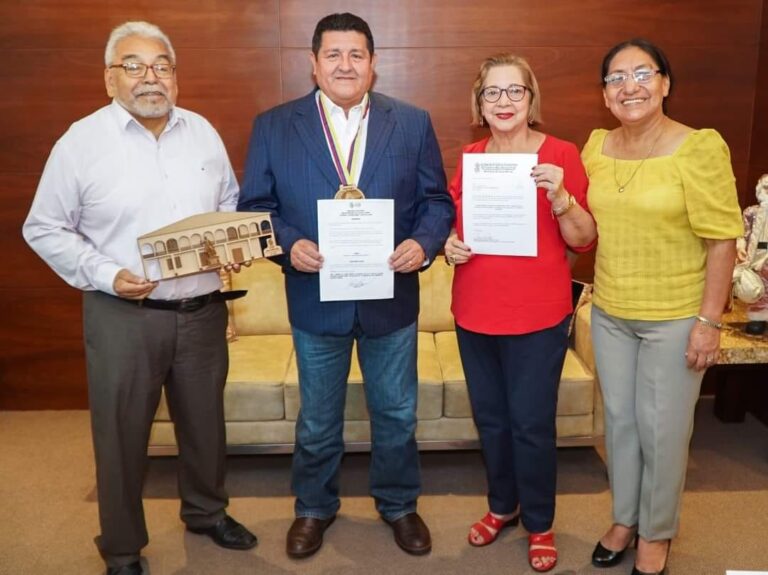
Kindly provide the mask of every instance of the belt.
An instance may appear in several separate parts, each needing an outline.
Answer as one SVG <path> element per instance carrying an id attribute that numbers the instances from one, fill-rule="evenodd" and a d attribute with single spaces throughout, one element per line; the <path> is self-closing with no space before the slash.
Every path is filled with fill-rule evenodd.
<path id="1" fill-rule="evenodd" d="M 177 300 L 160 300 L 147 298 L 139 300 L 120 299 L 123 301 L 142 307 L 152 309 L 167 310 L 181 312 L 193 312 L 202 308 L 210 303 L 227 301 L 237 299 L 246 295 L 247 290 L 235 290 L 223 292 L 217 290 L 208 294 L 189 298 L 185 298 Z"/>

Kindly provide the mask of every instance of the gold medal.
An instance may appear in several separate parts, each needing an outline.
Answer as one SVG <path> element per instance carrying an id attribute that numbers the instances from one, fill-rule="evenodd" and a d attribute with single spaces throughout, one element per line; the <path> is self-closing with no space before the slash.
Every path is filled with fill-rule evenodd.
<path id="1" fill-rule="evenodd" d="M 339 188 L 334 197 L 334 199 L 349 200 L 360 200 L 365 199 L 364 193 L 358 188 L 354 185 L 346 185 L 342 184 Z"/>

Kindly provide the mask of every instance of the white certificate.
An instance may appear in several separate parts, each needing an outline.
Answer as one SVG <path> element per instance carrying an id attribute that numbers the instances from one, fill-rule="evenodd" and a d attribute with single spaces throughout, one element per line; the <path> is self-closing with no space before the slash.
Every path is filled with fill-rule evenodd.
<path id="1" fill-rule="evenodd" d="M 388 259 L 394 250 L 394 199 L 364 199 L 360 200 L 318 200 L 318 243 L 324 262 L 319 274 L 321 301 L 388 299 L 394 298 L 394 273 L 390 268 Z"/>
<path id="2" fill-rule="evenodd" d="M 528 256 L 537 256 L 537 195 L 535 183 L 530 172 L 538 162 L 538 154 L 463 154 L 463 184 L 462 201 L 464 242 L 477 254 Z"/>

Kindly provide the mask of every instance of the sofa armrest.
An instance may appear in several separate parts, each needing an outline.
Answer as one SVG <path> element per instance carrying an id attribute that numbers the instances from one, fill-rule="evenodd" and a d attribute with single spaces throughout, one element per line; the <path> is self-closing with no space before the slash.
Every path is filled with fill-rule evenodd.
<path id="1" fill-rule="evenodd" d="M 573 329 L 573 347 L 579 357 L 592 373 L 596 372 L 591 334 L 591 301 L 579 306 L 576 312 Z"/>
<path id="2" fill-rule="evenodd" d="M 594 374 L 596 383 L 594 393 L 594 435 L 604 435 L 604 411 L 602 395 L 595 363 L 593 344 L 591 336 L 591 313 L 592 303 L 588 301 L 584 303 L 577 308 L 573 331 L 573 344 L 574 350 L 590 371 Z"/>

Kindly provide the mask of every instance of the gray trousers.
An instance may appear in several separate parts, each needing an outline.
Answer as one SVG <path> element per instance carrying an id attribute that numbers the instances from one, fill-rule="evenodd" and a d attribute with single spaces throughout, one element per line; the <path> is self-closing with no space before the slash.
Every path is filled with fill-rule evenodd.
<path id="1" fill-rule="evenodd" d="M 694 318 L 666 321 L 625 320 L 611 316 L 593 305 L 592 310 L 592 334 L 596 363 L 605 405 L 606 443 L 609 476 L 613 499 L 613 521 L 626 526 L 638 526 L 639 535 L 648 541 L 672 538 L 678 531 L 680 500 L 684 485 L 695 404 L 698 398 L 703 374 L 687 368 L 684 355 Z"/>
<path id="2" fill-rule="evenodd" d="M 151 424 L 164 386 L 179 448 L 178 479 L 182 520 L 191 527 L 211 526 L 222 518 L 228 501 L 224 488 L 226 443 L 223 410 L 223 390 L 229 365 L 226 338 L 227 311 L 224 302 L 211 303 L 196 311 L 187 313 L 140 307 L 100 292 L 84 292 L 83 312 L 90 409 L 95 458 L 101 535 L 95 541 L 108 566 L 118 567 L 135 561 L 148 541 L 142 502 L 142 488 L 147 465 L 147 448 Z"/>

